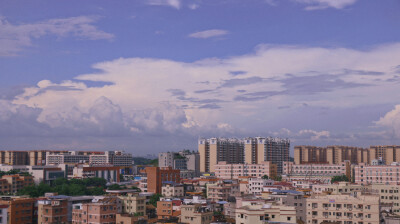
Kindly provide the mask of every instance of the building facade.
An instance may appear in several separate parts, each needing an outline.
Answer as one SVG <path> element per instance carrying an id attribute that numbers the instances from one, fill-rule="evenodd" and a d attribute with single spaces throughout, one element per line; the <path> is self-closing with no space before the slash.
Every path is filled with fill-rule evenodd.
<path id="1" fill-rule="evenodd" d="M 162 167 L 164 168 L 156 167 L 147 167 L 146 166 L 145 171 L 147 175 L 147 191 L 149 192 L 161 194 L 162 183 L 166 181 L 168 181 L 178 183 L 180 182 L 180 171 L 178 170 L 173 169 L 170 167 Z"/>
<path id="2" fill-rule="evenodd" d="M 259 164 L 229 164 L 226 162 L 219 162 L 215 167 L 215 175 L 217 178 L 226 179 L 237 179 L 241 176 L 245 176 L 258 177 L 260 178 L 266 175 L 271 178 L 273 178 L 277 176 L 277 165 L 267 161 L 263 161 Z"/>
<path id="3" fill-rule="evenodd" d="M 68 222 L 68 199 L 48 198 L 46 199 L 38 200 L 38 223 L 43 224 L 52 224 L 56 223 L 63 224 L 67 224 Z"/>
<path id="4" fill-rule="evenodd" d="M 194 204 L 190 205 L 181 205 L 181 218 L 180 216 L 181 223 L 194 224 L 209 224 L 212 222 L 212 218 L 214 213 L 208 208 L 199 204 Z"/>
<path id="5" fill-rule="evenodd" d="M 146 198 L 145 196 L 141 196 L 137 193 L 129 193 L 126 195 L 122 196 L 118 196 L 121 202 L 122 206 L 122 213 L 130 214 L 132 215 L 145 216 L 146 214 L 146 204 L 145 202 Z"/>
<path id="6" fill-rule="evenodd" d="M 382 183 L 392 185 L 396 185 L 400 184 L 400 163 L 395 162 L 390 165 L 368 165 L 364 163 L 359 164 L 354 166 L 354 183 L 365 185 L 375 183 Z"/>

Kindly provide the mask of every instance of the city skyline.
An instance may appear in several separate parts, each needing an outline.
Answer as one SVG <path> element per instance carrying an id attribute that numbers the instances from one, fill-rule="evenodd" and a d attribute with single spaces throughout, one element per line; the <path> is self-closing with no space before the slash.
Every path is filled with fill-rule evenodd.
<path id="1" fill-rule="evenodd" d="M 381 1 L 365 0 L 251 0 L 246 2 L 238 0 L 194 0 L 96 1 L 79 2 L 75 1 L 43 1 L 27 2 L 18 0 L 0 2 L 0 150 L 124 150 L 136 156 L 183 149 L 197 150 L 197 140 L 201 137 L 231 137 L 242 138 L 254 136 L 289 138 L 291 142 L 291 156 L 295 145 L 347 145 L 367 148 L 371 145 L 400 145 L 400 89 L 400 27 L 399 2 L 395 0 Z"/>

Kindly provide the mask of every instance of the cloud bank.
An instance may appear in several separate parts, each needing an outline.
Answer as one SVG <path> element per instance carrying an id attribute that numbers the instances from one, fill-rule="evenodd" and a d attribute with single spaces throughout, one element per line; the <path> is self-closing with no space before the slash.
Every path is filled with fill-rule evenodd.
<path id="1" fill-rule="evenodd" d="M 87 147 L 122 148 L 142 154 L 186 147 L 195 148 L 198 136 L 234 136 L 239 137 L 261 135 L 268 135 L 291 138 L 295 144 L 348 144 L 365 145 L 378 143 L 397 142 L 400 138 L 398 129 L 400 117 L 399 106 L 392 110 L 400 96 L 399 83 L 400 43 L 374 47 L 365 51 L 343 48 L 326 48 L 295 46 L 282 46 L 260 45 L 253 53 L 227 58 L 209 58 L 188 63 L 176 61 L 150 58 L 121 58 L 92 65 L 95 72 L 80 75 L 71 80 L 55 83 L 48 80 L 39 81 L 36 86 L 24 87 L 21 91 L 0 100 L 0 140 L 5 138 L 23 148 L 56 148 Z M 373 112 L 358 117 L 355 113 L 363 110 L 359 108 L 367 108 Z M 86 86 L 86 82 L 97 82 L 105 84 L 92 87 Z M 34 145 L 24 145 L 26 139 L 34 140 Z"/>

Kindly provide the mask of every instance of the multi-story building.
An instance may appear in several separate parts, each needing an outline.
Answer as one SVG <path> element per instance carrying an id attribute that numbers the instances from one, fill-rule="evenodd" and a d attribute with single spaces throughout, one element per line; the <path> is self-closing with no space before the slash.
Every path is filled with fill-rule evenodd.
<path id="1" fill-rule="evenodd" d="M 129 193 L 126 195 L 122 196 L 118 196 L 121 202 L 122 206 L 122 212 L 125 213 L 133 215 L 144 216 L 146 215 L 146 202 L 145 204 L 146 197 L 142 196 L 137 193 Z"/>
<path id="2" fill-rule="evenodd" d="M 52 224 L 56 223 L 63 224 L 67 224 L 68 222 L 68 200 L 65 198 L 60 198 L 55 197 L 55 198 L 38 199 L 38 223 L 43 224 Z"/>
<path id="3" fill-rule="evenodd" d="M 200 172 L 215 172 L 215 167 L 218 163 L 224 161 L 229 164 L 247 163 L 248 164 L 259 164 L 264 161 L 269 161 L 277 165 L 277 173 L 282 174 L 282 161 L 289 161 L 289 155 L 290 141 L 286 139 L 257 137 L 255 138 L 237 139 L 233 138 L 229 139 L 221 138 L 199 139 L 199 143 L 198 148 L 200 156 Z"/>
<path id="4" fill-rule="evenodd" d="M 321 193 L 332 194 L 347 194 L 351 193 L 355 191 L 359 191 L 363 192 L 368 191 L 368 188 L 365 186 L 348 182 L 337 182 L 339 183 L 325 184 L 314 184 L 311 186 L 312 190 L 313 193 L 317 193 L 317 194 Z"/>
<path id="5" fill-rule="evenodd" d="M 392 164 L 394 162 L 400 162 L 400 146 L 391 145 L 393 146 L 386 145 L 388 146 L 372 146 L 368 149 L 369 155 L 369 160 L 367 161 L 362 161 L 365 163 L 371 163 L 373 159 L 374 160 L 380 159 L 380 158 L 388 165 Z"/>
<path id="6" fill-rule="evenodd" d="M 364 163 L 359 164 L 354 166 L 354 182 L 360 184 L 366 185 L 367 184 L 377 183 L 381 183 L 393 185 L 397 185 L 400 184 L 400 163 L 395 162 L 390 165 L 368 165 Z"/>
<path id="7" fill-rule="evenodd" d="M 177 153 L 173 152 L 163 152 L 158 154 L 158 159 L 159 167 L 174 167 L 174 162 L 175 154 Z"/>
<path id="8" fill-rule="evenodd" d="M 215 166 L 218 162 L 225 161 L 231 164 L 240 163 L 244 163 L 244 145 L 243 141 L 238 139 L 232 138 L 228 139 L 224 138 L 212 138 L 208 139 L 199 139 L 198 149 L 200 157 L 200 172 L 215 172 Z"/>
<path id="9" fill-rule="evenodd" d="M 157 202 L 157 213 L 158 219 L 169 219 L 172 217 L 177 217 L 180 215 L 180 211 L 181 201 L 179 200 L 174 200 L 163 198 L 161 198 L 160 201 Z"/>
<path id="10" fill-rule="evenodd" d="M 263 161 L 259 164 L 228 164 L 228 163 L 224 161 L 225 162 L 219 162 L 215 167 L 215 175 L 217 178 L 226 179 L 237 179 L 241 176 L 245 176 L 258 177 L 260 178 L 266 175 L 271 178 L 276 177 L 277 175 L 277 165 L 267 161 Z"/>
<path id="11" fill-rule="evenodd" d="M 224 180 L 226 181 L 218 181 L 217 183 L 213 184 L 207 184 L 207 198 L 211 200 L 216 202 L 221 201 L 227 201 L 229 197 L 241 196 L 240 195 L 240 186 L 239 184 L 229 180 Z"/>
<path id="12" fill-rule="evenodd" d="M 193 173 L 194 178 L 195 177 L 199 176 L 200 168 L 200 158 L 199 154 L 194 152 L 190 152 L 189 150 L 183 150 L 179 152 L 165 152 L 159 153 L 158 158 L 159 156 L 159 162 L 158 166 L 161 167 L 171 167 L 175 169 L 181 170 L 181 171 Z"/>
<path id="13" fill-rule="evenodd" d="M 11 224 L 31 224 L 35 222 L 34 219 L 34 211 L 35 207 L 36 199 L 30 198 L 12 198 L 6 197 L 8 198 L 2 198 L 0 201 L 0 205 L 7 205 L 8 207 L 8 223 Z"/>
<path id="14" fill-rule="evenodd" d="M 0 151 L 0 162 L 1 164 L 12 165 L 29 165 L 29 156 L 27 151 Z"/>
<path id="15" fill-rule="evenodd" d="M 379 195 L 381 205 L 388 205 L 388 207 L 391 207 L 391 211 L 396 214 L 400 215 L 400 186 L 396 185 L 377 184 L 373 184 L 368 186 L 367 186 L 371 192 L 373 192 Z"/>
<path id="16" fill-rule="evenodd" d="M 75 151 L 57 152 L 49 151 L 46 155 L 46 164 L 54 165 L 55 164 L 79 164 L 102 165 L 111 165 L 119 167 L 131 167 L 133 163 L 133 158 L 131 153 L 126 153 L 122 151 L 108 151 L 102 152 L 80 151 Z"/>
<path id="17" fill-rule="evenodd" d="M 348 146 L 329 146 L 325 147 L 307 146 L 295 146 L 294 151 L 294 163 L 297 164 L 318 163 L 339 164 L 347 160 L 353 164 L 357 164 L 363 162 L 368 162 L 370 159 L 368 149 L 356 147 Z"/>
<path id="18" fill-rule="evenodd" d="M 88 223 L 95 224 L 112 223 L 116 223 L 117 205 L 117 198 L 113 197 L 107 197 L 97 202 L 88 203 L 84 204 L 77 204 L 73 205 L 72 218 L 72 224 L 79 224 Z"/>
<path id="19" fill-rule="evenodd" d="M 8 205 L 2 204 L 0 204 L 0 224 L 7 224 L 8 222 Z"/>
<path id="20" fill-rule="evenodd" d="M 180 181 L 180 171 L 178 170 L 173 169 L 170 167 L 162 167 L 164 168 L 156 167 L 146 167 L 145 172 L 146 170 L 147 178 L 147 191 L 149 192 L 156 193 L 160 194 L 162 192 L 161 190 L 162 186 L 162 182 L 169 181 L 177 183 L 181 182 Z"/>
<path id="21" fill-rule="evenodd" d="M 319 180 L 323 182 L 330 183 L 332 177 L 337 176 L 346 175 L 350 181 L 351 173 L 351 165 L 349 161 L 345 161 L 338 164 L 318 164 L 314 163 L 302 164 L 295 164 L 292 162 L 284 162 L 283 167 L 283 178 L 287 180 Z"/>
<path id="22" fill-rule="evenodd" d="M 296 211 L 295 207 L 279 205 L 275 205 L 270 203 L 266 204 L 262 203 L 247 202 L 243 202 L 241 207 L 236 208 L 235 214 L 236 224 L 254 224 L 277 223 L 296 223 Z"/>
<path id="23" fill-rule="evenodd" d="M 249 194 L 257 195 L 261 195 L 261 194 L 263 191 L 264 186 L 272 186 L 274 183 L 274 181 L 270 179 L 254 178 L 249 178 L 248 181 L 248 188 Z"/>
<path id="24" fill-rule="evenodd" d="M 180 221 L 181 223 L 196 224 L 209 224 L 212 222 L 212 218 L 214 213 L 208 208 L 207 207 L 200 204 L 188 204 L 186 205 L 181 205 L 181 214 Z"/>
<path id="25" fill-rule="evenodd" d="M 277 173 L 282 174 L 283 165 L 281 164 L 285 161 L 289 161 L 289 157 L 290 141 L 287 139 L 274 138 L 266 137 L 268 138 L 262 137 L 257 137 L 253 138 L 248 138 L 244 139 L 245 162 L 249 164 L 259 164 L 264 161 L 269 161 L 277 165 Z"/>
<path id="26" fill-rule="evenodd" d="M 89 178 L 98 177 L 106 179 L 109 182 L 120 182 L 120 167 L 116 167 L 111 165 L 94 166 L 86 165 L 78 165 L 73 168 L 73 175 L 68 177 L 73 178 Z"/>
<path id="27" fill-rule="evenodd" d="M 380 202 L 379 195 L 367 194 L 361 194 L 361 192 L 353 192 L 352 194 L 340 195 L 313 195 L 306 199 L 307 207 L 307 223 L 314 224 L 325 222 L 334 221 L 342 223 L 355 223 L 362 224 L 360 223 L 380 224 Z"/>
<path id="28" fill-rule="evenodd" d="M 116 217 L 116 224 L 140 224 L 147 223 L 147 218 L 142 216 L 133 215 L 129 214 L 117 214 Z"/>
<path id="29" fill-rule="evenodd" d="M 184 191 L 184 187 L 182 184 L 178 184 L 173 182 L 166 182 L 168 183 L 164 183 L 162 187 L 162 195 L 165 197 L 183 197 L 185 193 Z"/>
<path id="30" fill-rule="evenodd" d="M 31 176 L 22 176 L 18 174 L 14 174 L 16 175 L 4 175 L 0 180 L 0 192 L 5 193 L 15 193 L 19 191 L 21 189 L 27 186 L 33 185 L 34 184 L 33 177 Z"/>

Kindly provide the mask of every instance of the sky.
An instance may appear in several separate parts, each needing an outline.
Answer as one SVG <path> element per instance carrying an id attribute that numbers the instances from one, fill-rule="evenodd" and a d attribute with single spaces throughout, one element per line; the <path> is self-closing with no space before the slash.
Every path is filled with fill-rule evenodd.
<path id="1" fill-rule="evenodd" d="M 4 0 L 0 2 L 0 150 L 55 149 L 80 150 L 124 150 L 136 156 L 185 149 L 197 150 L 197 138 L 266 136 L 289 138 L 292 145 L 343 145 L 360 146 L 400 144 L 400 0 L 126 0 L 112 1 L 100 0 L 36 1 Z"/>

